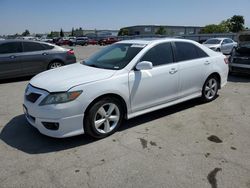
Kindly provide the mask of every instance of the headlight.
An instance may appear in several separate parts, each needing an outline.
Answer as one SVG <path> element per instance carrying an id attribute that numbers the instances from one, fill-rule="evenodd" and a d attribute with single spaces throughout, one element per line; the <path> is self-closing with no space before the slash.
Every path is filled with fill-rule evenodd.
<path id="1" fill-rule="evenodd" d="M 71 92 L 67 92 L 53 93 L 52 93 L 48 95 L 48 96 L 44 98 L 40 104 L 40 106 L 53 104 L 57 104 L 69 102 L 74 100 L 83 92 L 81 91 L 75 91 Z"/>

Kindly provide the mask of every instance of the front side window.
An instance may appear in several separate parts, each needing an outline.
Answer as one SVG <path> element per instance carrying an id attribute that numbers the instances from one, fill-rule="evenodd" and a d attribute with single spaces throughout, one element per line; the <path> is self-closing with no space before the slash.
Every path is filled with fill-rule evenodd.
<path id="1" fill-rule="evenodd" d="M 176 61 L 185 61 L 195 59 L 206 57 L 208 57 L 208 56 L 202 49 L 191 43 L 185 42 L 175 42 L 176 50 Z"/>
<path id="2" fill-rule="evenodd" d="M 115 44 L 105 48 L 98 53 L 88 59 L 81 64 L 83 64 L 89 66 L 100 68 L 116 70 L 119 70 L 123 68 L 145 47 L 145 45 L 132 44 L 128 44 L 118 43 L 116 44 Z"/>
<path id="3" fill-rule="evenodd" d="M 23 42 L 23 46 L 24 52 L 28 52 L 39 51 L 45 50 L 44 45 L 43 47 L 40 43 L 30 42 Z"/>
<path id="4" fill-rule="evenodd" d="M 173 57 L 171 43 L 163 43 L 156 46 L 151 49 L 144 55 L 140 61 L 147 61 L 152 62 L 153 66 L 157 66 L 172 63 L 173 61 Z"/>
<path id="5" fill-rule="evenodd" d="M 9 43 L 4 43 L 0 45 L 0 54 L 16 53 L 18 53 L 22 52 L 22 49 L 21 42 L 7 42 Z"/>
<path id="6" fill-rule="evenodd" d="M 209 39 L 205 42 L 203 43 L 206 44 L 220 44 L 221 42 L 221 40 L 217 39 Z"/>

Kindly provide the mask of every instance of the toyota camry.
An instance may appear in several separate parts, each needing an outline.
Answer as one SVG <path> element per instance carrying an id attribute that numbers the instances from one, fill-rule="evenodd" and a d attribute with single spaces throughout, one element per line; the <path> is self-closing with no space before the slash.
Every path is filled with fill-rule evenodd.
<path id="1" fill-rule="evenodd" d="M 199 97 L 205 102 L 210 102 L 216 98 L 218 90 L 222 88 L 227 82 L 228 70 L 228 60 L 224 55 L 217 53 L 198 43 L 190 40 L 169 38 L 167 39 L 141 40 L 135 40 L 121 41 L 114 44 L 103 49 L 85 61 L 78 63 L 43 72 L 34 77 L 29 83 L 25 91 L 23 107 L 27 121 L 36 128 L 43 134 L 53 137 L 67 137 L 86 133 L 96 138 L 103 138 L 112 134 L 119 128 L 124 119 L 128 119 L 156 110 L 160 109 L 195 98 Z"/>

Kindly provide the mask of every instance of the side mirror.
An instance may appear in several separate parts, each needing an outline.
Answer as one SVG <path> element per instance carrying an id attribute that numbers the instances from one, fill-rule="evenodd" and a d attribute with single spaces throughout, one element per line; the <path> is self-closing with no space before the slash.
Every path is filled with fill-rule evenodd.
<path id="1" fill-rule="evenodd" d="M 153 66 L 151 62 L 147 61 L 141 61 L 143 62 L 139 62 L 136 66 L 136 70 L 149 70 L 153 68 Z"/>

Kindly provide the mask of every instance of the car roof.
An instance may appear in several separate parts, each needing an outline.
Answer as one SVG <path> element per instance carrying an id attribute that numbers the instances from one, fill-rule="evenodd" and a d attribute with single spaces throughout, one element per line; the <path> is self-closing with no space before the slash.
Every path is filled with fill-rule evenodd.
<path id="1" fill-rule="evenodd" d="M 40 41 L 31 40 L 17 39 L 5 39 L 7 40 L 2 40 L 1 39 L 0 44 L 4 43 L 13 42 L 34 42 L 43 44 L 52 45 L 54 44 L 52 44 Z"/>
<path id="2" fill-rule="evenodd" d="M 166 42 L 180 41 L 185 42 L 194 42 L 194 41 L 186 39 L 172 38 L 144 38 L 142 39 L 138 39 L 128 40 L 124 40 L 117 43 L 121 43 L 136 44 L 138 44 L 147 45 L 155 43 Z"/>
<path id="3" fill-rule="evenodd" d="M 216 38 L 211 38 L 207 40 L 214 39 L 222 40 L 226 39 L 230 39 L 233 40 L 230 38 L 225 38 L 220 37 Z"/>

